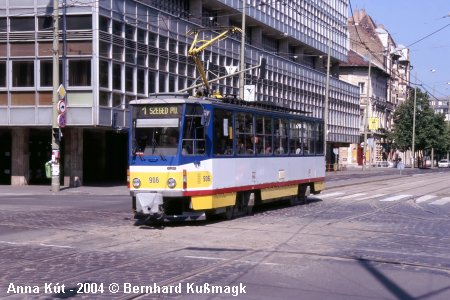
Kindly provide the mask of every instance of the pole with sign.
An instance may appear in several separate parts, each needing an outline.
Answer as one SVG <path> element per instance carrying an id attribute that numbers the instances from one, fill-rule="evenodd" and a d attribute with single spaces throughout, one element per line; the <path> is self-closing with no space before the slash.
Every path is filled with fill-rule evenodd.
<path id="1" fill-rule="evenodd" d="M 58 9 L 59 5 L 59 0 L 54 0 L 53 3 L 54 12 L 53 13 L 53 69 L 52 80 L 53 86 L 52 103 L 53 107 L 52 112 L 52 149 L 51 172 L 51 189 L 54 193 L 60 191 L 60 167 L 59 163 L 60 149 L 60 137 L 61 139 L 60 129 L 58 123 L 58 111 L 59 91 L 58 87 L 59 83 L 59 13 Z"/>

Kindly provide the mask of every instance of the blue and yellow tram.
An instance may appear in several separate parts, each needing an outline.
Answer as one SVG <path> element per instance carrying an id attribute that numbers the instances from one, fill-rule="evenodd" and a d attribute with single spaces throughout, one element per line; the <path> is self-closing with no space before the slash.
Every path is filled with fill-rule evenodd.
<path id="1" fill-rule="evenodd" d="M 204 220 L 208 214 L 222 213 L 228 218 L 250 212 L 255 204 L 280 199 L 293 199 L 305 197 L 307 192 L 318 193 L 324 188 L 325 166 L 323 147 L 323 120 L 265 106 L 224 99 L 220 100 L 212 98 L 192 98 L 185 94 L 168 93 L 152 95 L 146 99 L 130 101 L 129 172 L 130 188 L 135 218 L 149 220 Z"/>

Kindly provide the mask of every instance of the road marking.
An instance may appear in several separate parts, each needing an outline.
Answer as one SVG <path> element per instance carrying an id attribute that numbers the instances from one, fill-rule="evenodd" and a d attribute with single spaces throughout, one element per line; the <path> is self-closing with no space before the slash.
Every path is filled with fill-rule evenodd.
<path id="1" fill-rule="evenodd" d="M 364 198 L 364 200 L 369 199 L 371 199 L 381 197 L 386 195 L 384 194 L 376 194 L 372 195 L 368 195 L 368 196 Z"/>
<path id="2" fill-rule="evenodd" d="M 419 203 L 424 202 L 437 197 L 438 196 L 432 195 L 426 195 L 422 196 L 417 199 L 416 198 L 416 203 Z"/>
<path id="3" fill-rule="evenodd" d="M 399 200 L 409 197 L 411 197 L 411 195 L 398 195 L 394 196 L 379 200 L 382 202 L 390 202 Z"/>
<path id="4" fill-rule="evenodd" d="M 318 195 L 318 197 L 322 199 L 323 198 L 327 198 L 340 195 L 345 194 L 342 192 L 335 192 L 333 193 L 321 195 Z"/>
<path id="5" fill-rule="evenodd" d="M 346 196 L 340 198 L 336 198 L 342 200 L 357 198 L 357 197 L 365 195 L 367 193 L 357 193 L 355 194 L 354 194 Z"/>
<path id="6" fill-rule="evenodd" d="M 71 249 L 75 247 L 70 246 L 56 245 L 52 244 L 38 243 L 34 243 L 18 242 L 4 241 L 0 241 L 0 243 L 13 245 L 26 246 L 33 246 L 38 245 L 46 247 L 66 248 L 70 248 Z"/>
<path id="7" fill-rule="evenodd" d="M 449 203 L 450 203 L 450 197 L 444 197 L 446 198 L 442 198 L 432 202 L 429 204 L 438 205 L 443 205 Z"/>

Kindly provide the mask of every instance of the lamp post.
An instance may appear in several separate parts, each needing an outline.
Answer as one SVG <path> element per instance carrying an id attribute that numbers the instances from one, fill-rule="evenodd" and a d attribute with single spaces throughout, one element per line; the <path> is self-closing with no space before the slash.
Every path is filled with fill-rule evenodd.
<path id="1" fill-rule="evenodd" d="M 366 155 L 367 149 L 367 143 L 368 123 L 368 119 L 370 102 L 370 94 L 371 88 L 370 90 L 371 82 L 371 57 L 370 55 L 368 56 L 369 60 L 368 76 L 367 89 L 367 93 L 365 109 L 364 116 L 363 128 L 364 134 L 364 141 L 363 154 L 364 158 L 363 165 L 363 171 L 365 170 L 365 166 L 367 159 Z M 369 161 L 369 169 L 370 167 L 370 159 Z"/>
<path id="2" fill-rule="evenodd" d="M 324 134 L 323 149 L 325 158 L 325 162 L 326 164 L 327 152 L 327 146 L 328 130 L 328 126 L 329 104 L 329 93 L 330 75 L 331 53 L 331 41 L 330 34 L 331 30 L 329 31 L 328 32 L 328 41 L 327 60 L 326 81 L 325 97 L 324 106 Z"/>
<path id="3" fill-rule="evenodd" d="M 416 114 L 416 105 L 417 91 L 417 87 L 415 87 L 414 94 L 413 113 L 413 121 L 412 140 L 412 151 L 411 155 L 412 159 L 412 168 L 415 168 L 415 132 Z M 417 82 L 417 76 L 415 76 L 416 80 Z"/>

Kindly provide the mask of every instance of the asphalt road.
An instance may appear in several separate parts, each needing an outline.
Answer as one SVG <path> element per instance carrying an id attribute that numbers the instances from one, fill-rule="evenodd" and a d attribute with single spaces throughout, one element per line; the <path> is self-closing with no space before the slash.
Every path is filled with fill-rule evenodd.
<path id="1" fill-rule="evenodd" d="M 66 192 L 59 194 L 2 191 L 0 186 L 0 297 L 15 299 L 87 298 L 150 299 L 165 297 L 187 299 L 450 299 L 450 170 L 437 169 L 433 170 L 406 170 L 401 174 L 395 170 L 372 170 L 368 172 L 345 172 L 327 175 L 327 190 L 310 198 L 308 203 L 290 207 L 285 203 L 267 205 L 258 209 L 254 215 L 229 221 L 216 220 L 208 222 L 174 224 L 159 228 L 132 225 L 129 196 L 120 192 Z"/>

